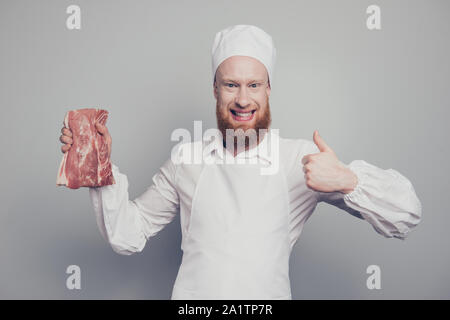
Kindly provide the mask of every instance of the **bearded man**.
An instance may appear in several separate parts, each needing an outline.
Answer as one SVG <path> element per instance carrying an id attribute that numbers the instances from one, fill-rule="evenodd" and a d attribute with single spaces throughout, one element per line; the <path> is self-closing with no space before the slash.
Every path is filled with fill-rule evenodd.
<path id="1" fill-rule="evenodd" d="M 172 299 L 291 299 L 289 272 L 289 257 L 293 246 L 301 234 L 304 225 L 320 201 L 325 201 L 371 224 L 376 232 L 386 237 L 405 239 L 410 230 L 418 224 L 421 218 L 421 204 L 409 180 L 395 170 L 383 170 L 362 160 L 354 160 L 347 166 L 339 160 L 335 153 L 315 130 L 312 141 L 305 139 L 283 139 L 270 128 L 271 120 L 269 101 L 273 80 L 276 51 L 271 37 L 260 28 L 249 25 L 235 25 L 216 33 L 212 48 L 213 89 L 216 100 L 217 123 L 221 138 L 191 143 L 202 143 L 203 163 L 188 163 L 169 158 L 153 177 L 151 186 L 140 196 L 133 200 L 128 199 L 128 178 L 113 164 L 112 170 L 117 184 L 89 189 L 100 232 L 116 252 L 126 255 L 142 251 L 147 241 L 172 221 L 176 214 L 180 213 L 183 257 L 172 293 Z M 277 139 L 279 148 L 276 153 L 280 168 L 271 174 L 261 174 L 260 168 L 271 164 L 275 158 L 268 151 L 270 139 Z M 73 142 L 70 130 L 62 128 L 62 152 L 67 152 Z M 97 123 L 97 129 L 107 140 L 110 155 L 112 138 L 106 127 Z M 243 160 L 259 159 L 253 162 L 229 163 L 222 160 L 226 156 Z M 245 142 L 239 149 L 238 137 L 243 134 Z"/>

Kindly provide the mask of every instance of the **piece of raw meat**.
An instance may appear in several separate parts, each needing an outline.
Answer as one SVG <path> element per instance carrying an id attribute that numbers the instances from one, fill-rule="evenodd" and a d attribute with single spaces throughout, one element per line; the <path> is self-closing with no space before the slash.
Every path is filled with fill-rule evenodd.
<path id="1" fill-rule="evenodd" d="M 111 164 L 107 154 L 107 144 L 103 136 L 96 131 L 95 123 L 98 122 L 105 125 L 109 113 L 105 110 L 91 108 L 85 109 L 72 110 L 67 112 L 64 121 L 64 126 L 70 129 L 73 135 L 73 143 L 70 149 L 64 155 L 59 168 L 57 178 L 56 185 L 66 186 L 72 189 L 77 189 L 81 187 L 96 187 L 114 184 L 115 182 L 111 168 Z"/>

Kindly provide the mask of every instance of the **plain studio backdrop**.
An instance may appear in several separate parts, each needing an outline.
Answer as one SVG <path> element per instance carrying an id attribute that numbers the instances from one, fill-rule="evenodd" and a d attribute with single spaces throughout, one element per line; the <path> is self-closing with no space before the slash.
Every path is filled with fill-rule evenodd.
<path id="1" fill-rule="evenodd" d="M 130 197 L 135 198 L 151 184 L 151 178 L 166 159 L 176 142 L 170 140 L 171 131 L 184 127 L 193 133 L 194 120 L 203 120 L 203 129 L 215 127 L 215 100 L 213 95 L 210 50 L 216 32 L 233 24 L 251 24 L 261 27 L 273 37 L 278 53 L 271 99 L 274 128 L 278 128 L 282 137 L 311 139 L 316 128 L 344 163 L 360 158 L 383 169 L 393 168 L 410 179 L 423 206 L 423 220 L 406 241 L 380 236 L 369 224 L 325 203 L 320 204 L 307 223 L 291 255 L 290 272 L 293 299 L 381 299 L 450 298 L 450 243 L 448 134 L 450 62 L 450 5 L 448 1 L 225 1 L 2 1 L 0 5 L 0 78 L 1 132 L 0 298 L 80 298 L 169 299 L 182 256 L 179 216 L 148 243 L 143 252 L 130 256 L 116 255 L 101 236 L 97 228 L 87 189 L 72 190 L 54 185 L 61 157 L 59 135 L 65 113 L 70 109 L 94 106 L 105 107 L 110 113 L 108 124 L 113 140 L 112 161 L 128 176 Z M 81 7 L 81 31 L 66 28 L 67 7 L 73 3 Z M 366 9 L 373 3 L 381 8 L 381 30 L 368 30 Z M 81 267 L 81 290 L 68 290 L 66 269 L 70 264 Z M 369 290 L 366 284 L 370 264 L 381 268 L 381 289 Z"/>

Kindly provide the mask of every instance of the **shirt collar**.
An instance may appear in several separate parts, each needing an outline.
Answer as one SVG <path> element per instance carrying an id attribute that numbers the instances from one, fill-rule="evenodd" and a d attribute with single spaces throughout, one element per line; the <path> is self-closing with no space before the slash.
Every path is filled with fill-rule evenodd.
<path id="1" fill-rule="evenodd" d="M 271 141 L 271 139 L 278 138 L 277 134 L 273 130 L 269 129 L 267 133 L 264 136 L 262 141 L 256 146 L 248 150 L 242 152 L 237 155 L 235 159 L 240 158 L 250 159 L 256 157 L 257 157 L 271 163 L 273 162 L 273 155 L 271 155 L 274 151 L 269 149 L 269 144 Z M 214 136 L 211 140 L 206 141 L 205 146 L 203 149 L 203 158 L 215 155 L 219 158 L 223 160 L 226 152 L 227 156 L 234 157 L 223 145 L 222 135 L 219 130 L 216 130 Z"/>

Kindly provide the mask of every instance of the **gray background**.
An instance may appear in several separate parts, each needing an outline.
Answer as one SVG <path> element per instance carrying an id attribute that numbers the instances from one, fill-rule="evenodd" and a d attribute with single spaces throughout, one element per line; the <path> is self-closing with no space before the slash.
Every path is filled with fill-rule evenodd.
<path id="1" fill-rule="evenodd" d="M 118 256 L 101 237 L 96 225 L 87 189 L 72 190 L 54 185 L 61 156 L 58 138 L 65 112 L 73 107 L 104 106 L 110 111 L 109 127 L 113 138 L 112 160 L 130 179 L 130 197 L 136 197 L 150 184 L 152 176 L 167 158 L 174 143 L 170 141 L 170 133 L 177 128 L 186 128 L 193 132 L 193 120 L 203 120 L 203 128 L 215 127 L 215 101 L 212 93 L 210 51 L 215 32 L 233 24 L 255 24 L 271 34 L 279 51 L 271 99 L 274 128 L 279 128 L 283 137 L 311 139 L 316 128 L 344 163 L 359 158 L 385 169 L 394 168 L 411 180 L 423 206 L 423 220 L 406 241 L 385 238 L 375 232 L 369 224 L 325 203 L 320 204 L 308 222 L 291 255 L 290 271 L 293 299 L 381 299 L 450 298 L 449 217 L 448 191 L 449 186 L 448 136 L 450 57 L 450 1 L 183 1 L 0 1 L 0 99 L 1 111 L 0 148 L 1 152 L 0 279 L 0 298 L 115 298 L 168 299 L 181 261 L 179 217 L 149 241 L 143 253 L 130 256 Z M 369 31 L 366 27 L 366 7 L 374 3 L 381 7 L 382 31 Z M 82 30 L 66 30 L 66 9 L 71 3 L 81 6 Z M 67 265 L 81 266 L 82 290 L 68 291 L 65 286 Z M 373 263 L 381 267 L 381 290 L 368 290 L 366 268 Z"/>

